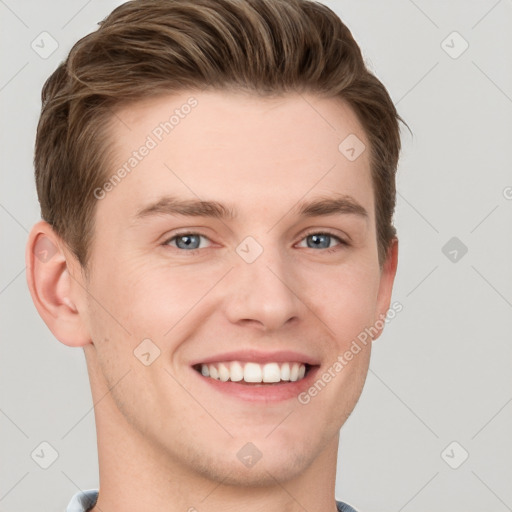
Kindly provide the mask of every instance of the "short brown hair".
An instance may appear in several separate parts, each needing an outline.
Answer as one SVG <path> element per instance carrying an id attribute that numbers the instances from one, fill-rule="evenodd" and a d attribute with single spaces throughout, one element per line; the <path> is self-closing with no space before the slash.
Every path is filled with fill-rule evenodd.
<path id="1" fill-rule="evenodd" d="M 37 131 L 35 154 L 35 176 L 42 217 L 66 243 L 86 270 L 90 243 L 94 229 L 95 197 L 93 191 L 105 181 L 109 171 L 106 137 L 115 108 L 158 94 L 201 89 L 244 91 L 264 96 L 278 96 L 288 92 L 311 93 L 345 100 L 354 110 L 365 130 L 370 146 L 372 179 L 374 192 L 379 262 L 383 263 L 391 240 L 397 235 L 392 221 L 396 198 L 395 175 L 401 146 L 399 121 L 403 122 L 383 84 L 366 68 L 360 49 L 349 31 L 336 14 L 323 4 L 306 0 L 134 0 L 120 5 L 101 23 L 99 29 L 78 41 L 71 50 L 68 57 L 47 80 L 42 90 L 42 110 Z"/>

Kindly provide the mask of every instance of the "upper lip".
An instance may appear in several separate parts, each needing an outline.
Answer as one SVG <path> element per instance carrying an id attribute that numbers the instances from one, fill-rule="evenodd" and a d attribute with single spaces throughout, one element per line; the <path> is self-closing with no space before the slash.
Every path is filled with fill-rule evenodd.
<path id="1" fill-rule="evenodd" d="M 264 352 L 251 349 L 249 350 L 241 350 L 217 354 L 193 361 L 190 366 L 201 364 L 206 364 L 232 361 L 264 363 L 275 362 L 296 362 L 303 363 L 315 366 L 320 364 L 318 360 L 312 356 L 295 351 L 290 350 L 286 350 L 270 352 Z"/>

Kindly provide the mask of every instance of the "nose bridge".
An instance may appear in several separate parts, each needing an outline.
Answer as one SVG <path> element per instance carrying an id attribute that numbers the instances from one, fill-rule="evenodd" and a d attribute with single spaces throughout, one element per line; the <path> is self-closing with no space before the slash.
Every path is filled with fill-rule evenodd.
<path id="1" fill-rule="evenodd" d="M 247 236 L 236 248 L 235 268 L 233 270 L 230 283 L 231 288 L 227 314 L 233 323 L 252 321 L 256 322 L 266 329 L 271 330 L 277 329 L 300 314 L 300 302 L 295 294 L 293 285 L 290 281 L 292 270 L 287 264 L 285 252 L 275 243 L 271 242 L 272 237 L 267 235 L 261 243 L 255 237 Z"/>

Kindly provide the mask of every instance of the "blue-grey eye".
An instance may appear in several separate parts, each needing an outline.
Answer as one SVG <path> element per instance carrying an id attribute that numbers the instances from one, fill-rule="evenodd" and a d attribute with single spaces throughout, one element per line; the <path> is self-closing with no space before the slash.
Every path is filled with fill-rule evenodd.
<path id="1" fill-rule="evenodd" d="M 201 238 L 206 238 L 201 235 L 197 234 L 180 234 L 182 235 L 177 235 L 168 240 L 166 243 L 169 244 L 174 241 L 177 248 L 182 249 L 194 250 L 200 247 Z"/>
<path id="2" fill-rule="evenodd" d="M 306 237 L 308 247 L 311 248 L 323 248 L 321 249 L 329 248 L 331 240 L 334 239 L 341 241 L 339 238 L 329 234 L 318 233 L 316 234 L 311 234 Z"/>

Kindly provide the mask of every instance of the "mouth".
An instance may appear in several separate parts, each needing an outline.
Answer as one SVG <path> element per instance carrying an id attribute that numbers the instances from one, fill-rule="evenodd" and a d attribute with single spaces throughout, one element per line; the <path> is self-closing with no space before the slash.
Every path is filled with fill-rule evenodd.
<path id="1" fill-rule="evenodd" d="M 286 383 L 298 382 L 306 378 L 313 366 L 307 363 L 296 362 L 292 361 L 288 362 L 269 362 L 262 364 L 254 362 L 232 361 L 208 363 L 199 363 L 192 366 L 192 368 L 206 378 L 224 382 L 235 382 L 242 385 L 257 386 L 273 386 Z"/>
<path id="2" fill-rule="evenodd" d="M 292 399 L 297 399 L 298 395 L 312 386 L 320 367 L 319 361 L 296 353 L 284 352 L 277 354 L 264 354 L 248 351 L 232 353 L 226 358 L 219 356 L 200 362 L 191 365 L 193 372 L 208 389 L 219 392 L 231 400 L 247 402 L 254 404 L 261 403 L 266 405 Z"/>

